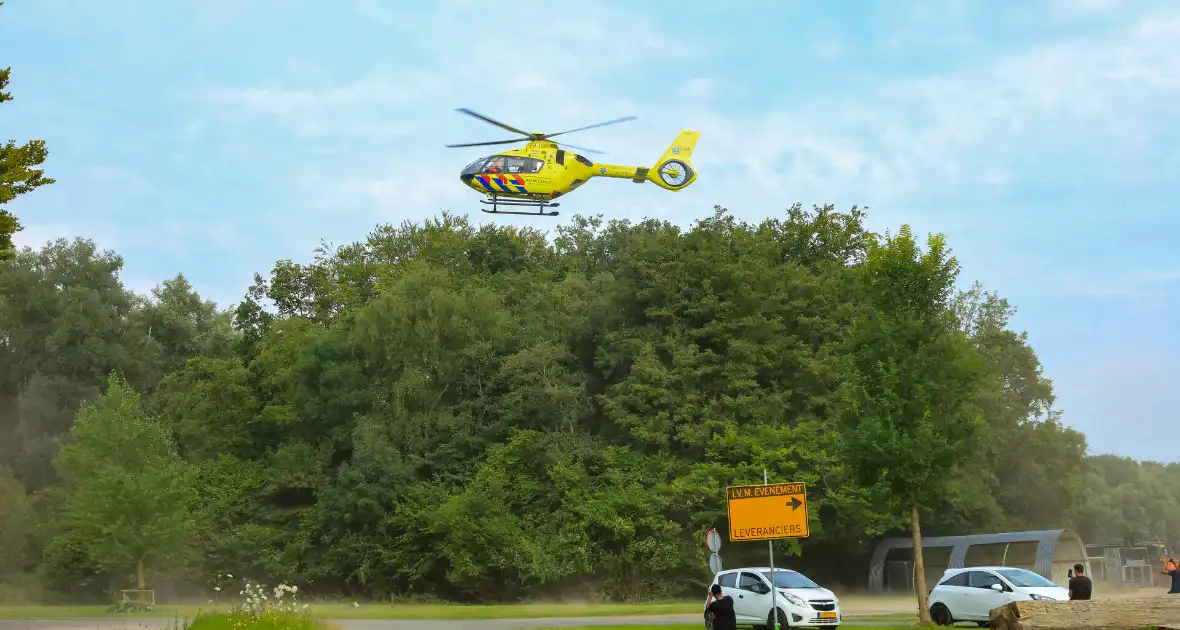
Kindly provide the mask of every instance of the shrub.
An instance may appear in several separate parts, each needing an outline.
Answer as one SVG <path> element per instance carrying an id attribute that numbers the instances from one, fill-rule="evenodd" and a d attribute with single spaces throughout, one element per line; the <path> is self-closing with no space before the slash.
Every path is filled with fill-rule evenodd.
<path id="1" fill-rule="evenodd" d="M 241 610 L 229 613 L 201 613 L 187 624 L 186 630 L 326 630 L 330 627 L 325 622 L 313 618 L 306 613 L 282 612 L 271 609 L 257 616 Z"/>
<path id="2" fill-rule="evenodd" d="M 228 613 L 212 613 L 200 614 L 185 626 L 184 630 L 328 630 L 329 625 L 310 616 L 308 604 L 299 604 L 297 597 L 298 587 L 281 583 L 269 593 L 263 585 L 244 580 L 244 585 L 239 593 L 244 599 L 234 604 Z M 228 575 L 219 575 L 214 591 L 220 595 L 224 578 L 234 578 Z"/>

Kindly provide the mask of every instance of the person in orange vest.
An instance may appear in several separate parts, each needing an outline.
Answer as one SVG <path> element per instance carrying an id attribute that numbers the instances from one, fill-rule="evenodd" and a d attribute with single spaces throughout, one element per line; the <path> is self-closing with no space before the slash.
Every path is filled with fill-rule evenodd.
<path id="1" fill-rule="evenodd" d="M 1171 587 L 1167 594 L 1180 594 L 1180 565 L 1178 565 L 1174 558 L 1165 555 L 1161 557 L 1162 562 L 1161 569 L 1161 574 L 1171 577 Z"/>

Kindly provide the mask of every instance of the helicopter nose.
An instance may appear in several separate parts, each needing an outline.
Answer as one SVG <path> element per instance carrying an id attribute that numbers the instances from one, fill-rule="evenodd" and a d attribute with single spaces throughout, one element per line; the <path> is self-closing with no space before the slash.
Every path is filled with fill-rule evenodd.
<path id="1" fill-rule="evenodd" d="M 474 177 L 474 174 L 461 174 L 460 177 L 461 181 L 465 184 L 470 185 Z"/>

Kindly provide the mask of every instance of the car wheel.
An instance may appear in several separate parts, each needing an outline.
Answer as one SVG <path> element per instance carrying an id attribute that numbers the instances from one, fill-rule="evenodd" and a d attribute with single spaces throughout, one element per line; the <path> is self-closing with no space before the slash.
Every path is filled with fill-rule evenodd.
<path id="1" fill-rule="evenodd" d="M 780 609 L 774 609 L 777 614 L 779 628 L 789 628 L 789 626 L 785 612 Z M 770 612 L 767 617 L 767 626 L 768 630 L 774 630 L 774 612 Z"/>
<path id="2" fill-rule="evenodd" d="M 990 622 L 988 621 L 976 621 L 977 625 L 982 628 L 986 628 L 990 627 Z"/>
<path id="3" fill-rule="evenodd" d="M 938 603 L 931 608 L 931 618 L 934 623 L 941 626 L 949 626 L 954 624 L 954 620 L 950 611 L 945 605 Z"/>

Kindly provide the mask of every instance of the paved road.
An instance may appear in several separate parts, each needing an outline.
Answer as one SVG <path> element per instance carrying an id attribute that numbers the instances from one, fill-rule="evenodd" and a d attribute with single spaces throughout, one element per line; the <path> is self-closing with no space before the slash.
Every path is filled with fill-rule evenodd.
<path id="1" fill-rule="evenodd" d="M 343 630 L 508 630 L 560 626 L 639 625 L 694 624 L 702 621 L 699 615 L 669 615 L 663 616 L 592 617 L 509 620 L 370 620 L 364 619 L 328 620 Z M 68 620 L 0 620 L 0 630 L 166 630 L 175 624 L 174 619 L 128 619 L 120 620 L 98 619 L 72 619 Z M 851 619 L 843 621 L 842 626 L 860 626 L 877 625 L 882 623 L 864 619 Z"/>

